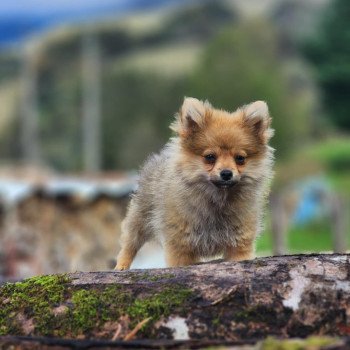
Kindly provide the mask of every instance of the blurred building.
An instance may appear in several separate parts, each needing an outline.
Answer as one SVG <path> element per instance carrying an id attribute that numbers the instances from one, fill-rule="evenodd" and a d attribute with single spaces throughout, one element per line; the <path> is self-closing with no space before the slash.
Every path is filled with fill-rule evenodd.
<path id="1" fill-rule="evenodd" d="M 112 268 L 115 263 L 115 257 L 119 247 L 120 223 L 125 214 L 129 195 L 135 188 L 135 177 L 123 175 L 112 174 L 95 178 L 68 176 L 48 177 L 37 180 L 26 177 L 18 178 L 0 177 L 0 276 L 7 279 L 18 279 L 40 274 L 46 274 L 80 270 L 85 271 L 104 270 Z"/>

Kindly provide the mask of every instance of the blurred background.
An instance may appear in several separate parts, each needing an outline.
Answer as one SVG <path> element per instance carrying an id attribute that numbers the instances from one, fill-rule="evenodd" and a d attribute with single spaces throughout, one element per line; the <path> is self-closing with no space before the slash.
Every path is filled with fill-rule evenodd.
<path id="1" fill-rule="evenodd" d="M 16 279 L 39 274 L 79 270 L 105 270 L 112 267 L 119 247 L 120 222 L 125 214 L 130 193 L 135 189 L 138 169 L 149 153 L 159 150 L 172 134 L 168 127 L 185 96 L 207 99 L 215 106 L 231 111 L 254 100 L 267 100 L 276 132 L 272 142 L 276 150 L 276 173 L 266 217 L 265 230 L 257 242 L 257 255 L 315 252 L 344 252 L 349 249 L 350 167 L 350 2 L 346 0 L 217 0 L 213 1 L 155 0 L 54 0 L 2 0 L 0 4 L 0 279 Z M 157 247 L 147 246 L 133 267 L 164 266 L 162 254 Z"/>

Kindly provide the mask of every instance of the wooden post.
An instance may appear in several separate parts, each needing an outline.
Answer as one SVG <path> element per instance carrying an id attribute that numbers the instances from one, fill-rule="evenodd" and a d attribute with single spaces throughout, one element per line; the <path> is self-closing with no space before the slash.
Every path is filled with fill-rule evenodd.
<path id="1" fill-rule="evenodd" d="M 39 120 L 37 88 L 37 68 L 35 62 L 34 51 L 32 46 L 27 45 L 24 48 L 22 60 L 21 83 L 21 111 L 20 115 L 21 135 L 21 149 L 23 161 L 30 164 L 37 164 L 40 162 L 39 139 Z"/>
<path id="2" fill-rule="evenodd" d="M 331 222 L 333 242 L 333 251 L 336 253 L 341 253 L 346 252 L 347 248 L 347 233 L 349 233 L 347 229 L 347 210 L 344 199 L 338 194 L 335 193 L 331 195 Z"/>
<path id="3" fill-rule="evenodd" d="M 82 70 L 83 112 L 82 128 L 83 148 L 83 159 L 84 169 L 89 172 L 95 172 L 101 169 L 101 118 L 100 95 L 100 54 L 97 39 L 91 31 L 88 29 L 82 40 Z"/>
<path id="4" fill-rule="evenodd" d="M 287 224 L 287 218 L 281 193 L 278 192 L 271 194 L 270 199 L 271 224 L 273 250 L 273 255 L 282 255 L 286 254 L 287 250 L 286 236 Z"/>

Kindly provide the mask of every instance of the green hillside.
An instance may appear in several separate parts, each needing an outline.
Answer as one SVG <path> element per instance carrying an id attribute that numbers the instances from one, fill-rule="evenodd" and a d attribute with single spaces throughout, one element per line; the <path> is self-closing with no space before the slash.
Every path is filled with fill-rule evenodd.
<path id="1" fill-rule="evenodd" d="M 312 108 L 313 88 L 308 79 L 308 73 L 303 67 L 296 73 L 287 68 L 295 65 L 299 67 L 293 33 L 278 34 L 277 25 L 283 26 L 284 19 L 274 10 L 264 15 L 273 17 L 257 21 L 265 23 L 260 28 L 253 19 L 252 25 L 245 23 L 250 20 L 247 12 L 256 15 L 262 9 L 253 1 L 249 12 L 244 2 L 222 1 L 198 2 L 197 4 L 174 9 L 159 10 L 146 14 L 135 14 L 119 20 L 112 19 L 90 26 L 78 26 L 61 28 L 29 42 L 31 51 L 27 58 L 37 74 L 37 112 L 39 116 L 39 139 L 44 163 L 60 171 L 76 171 L 82 169 L 81 123 L 82 119 L 82 55 L 84 42 L 92 38 L 97 43 L 100 67 L 102 134 L 102 165 L 104 169 L 137 168 L 148 154 L 159 149 L 170 136 L 168 126 L 184 95 L 204 95 L 220 105 L 232 108 L 255 98 L 273 99 L 277 126 L 283 125 L 281 109 L 285 103 L 295 104 L 297 118 L 306 119 Z M 21 78 L 20 57 L 1 54 L 0 61 L 4 63 L 0 69 L 0 101 L 6 106 L 0 127 L 0 158 L 13 160 L 20 159 L 20 146 L 18 140 L 20 115 L 25 108 L 21 105 L 19 97 L 13 102 L 17 81 Z M 215 92 L 210 92 L 210 81 L 202 81 L 201 77 L 215 73 L 205 62 L 209 56 L 215 54 L 219 60 L 222 52 L 209 52 L 218 45 L 227 48 L 228 59 L 221 63 L 217 60 L 213 66 L 223 64 L 222 71 L 227 70 L 226 76 L 215 75 L 218 84 Z M 231 54 L 250 37 L 268 37 L 271 41 L 263 50 L 265 63 L 259 63 L 259 47 L 245 47 L 238 61 L 235 54 Z M 257 79 L 245 79 L 245 72 L 239 67 L 243 62 L 258 78 L 260 69 L 265 70 L 259 83 Z M 285 3 L 270 1 L 267 9 L 284 7 Z M 224 105 L 218 95 L 224 91 L 228 92 Z M 296 80 L 302 81 L 296 90 L 291 83 Z M 239 82 L 234 78 L 235 70 L 241 74 Z M 297 127 L 296 123 L 289 123 L 290 131 Z M 309 13 L 315 9 L 310 4 Z M 234 31 L 234 39 L 228 39 Z M 288 44 L 288 55 L 284 53 Z M 308 132 L 305 127 L 301 135 Z M 286 35 L 290 38 L 286 45 Z M 270 76 L 267 82 L 264 76 Z"/>
<path id="2" fill-rule="evenodd" d="M 40 138 L 44 160 L 48 164 L 59 170 L 81 170 L 81 129 L 82 69 L 81 65 L 83 40 L 88 37 L 94 37 L 98 43 L 101 68 L 101 78 L 103 137 L 103 167 L 108 168 L 125 168 L 136 167 L 148 153 L 160 147 L 169 136 L 168 123 L 183 97 L 182 88 L 177 89 L 183 82 L 186 76 L 196 63 L 207 42 L 226 25 L 236 20 L 236 14 L 222 2 L 212 3 L 208 2 L 171 11 L 158 11 L 148 14 L 138 14 L 116 21 L 112 19 L 89 27 L 82 26 L 62 28 L 43 36 L 30 43 L 32 53 L 28 56 L 37 71 L 38 87 L 38 112 L 40 116 Z M 18 147 L 13 147 L 14 136 L 19 133 L 17 121 L 21 112 L 19 104 L 9 100 L 14 84 L 8 82 L 9 78 L 16 79 L 21 78 L 20 57 L 9 58 L 7 54 L 1 57 L 7 68 L 0 72 L 0 101 L 6 105 L 0 125 L 0 157 L 7 159 L 19 158 Z M 126 135 L 137 137 L 142 151 L 135 155 L 131 154 Z M 164 101 L 164 106 L 157 105 L 157 112 L 154 108 L 156 99 Z M 142 108 L 135 110 L 135 99 Z M 139 123 L 140 114 L 143 120 L 155 122 Z M 7 122 L 12 120 L 12 126 Z"/>

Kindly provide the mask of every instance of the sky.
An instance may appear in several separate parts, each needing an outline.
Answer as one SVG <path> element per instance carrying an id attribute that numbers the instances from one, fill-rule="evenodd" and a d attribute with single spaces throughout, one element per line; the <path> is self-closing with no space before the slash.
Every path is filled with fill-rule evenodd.
<path id="1" fill-rule="evenodd" d="M 0 0 L 0 46 L 16 43 L 21 41 L 34 33 L 48 29 L 60 24 L 65 23 L 90 20 L 105 16 L 116 15 L 121 15 L 135 11 L 144 10 L 182 1 L 185 0 Z"/>
<path id="2" fill-rule="evenodd" d="M 66 14 L 72 12 L 79 12 L 83 9 L 89 10 L 99 8 L 102 6 L 122 7 L 130 1 L 126 0 L 56 0 L 52 1 L 44 0 L 1 0 L 0 5 L 0 17 L 9 16 L 9 17 L 24 16 L 44 16 L 56 14 Z"/>

